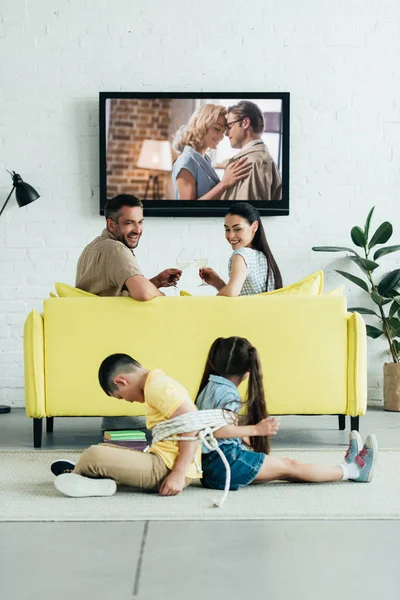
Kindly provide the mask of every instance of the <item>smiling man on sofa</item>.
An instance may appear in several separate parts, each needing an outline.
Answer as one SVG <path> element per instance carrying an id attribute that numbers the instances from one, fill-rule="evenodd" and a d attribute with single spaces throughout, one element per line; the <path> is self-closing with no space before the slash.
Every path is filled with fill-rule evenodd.
<path id="1" fill-rule="evenodd" d="M 97 237 L 85 247 L 78 261 L 75 286 L 80 289 L 101 296 L 115 296 L 128 295 L 139 301 L 147 301 L 159 296 L 164 295 L 159 288 L 173 286 L 180 278 L 182 271 L 172 268 L 163 271 L 151 279 L 147 279 L 142 273 L 133 251 L 138 246 L 143 230 L 143 206 L 141 201 L 135 197 L 127 194 L 121 194 L 107 201 L 105 208 L 106 226 L 101 235 Z"/>

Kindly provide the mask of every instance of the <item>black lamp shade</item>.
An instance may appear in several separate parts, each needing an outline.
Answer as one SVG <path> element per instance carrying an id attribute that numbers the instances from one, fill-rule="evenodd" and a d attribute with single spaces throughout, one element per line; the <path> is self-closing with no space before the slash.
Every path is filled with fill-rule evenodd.
<path id="1" fill-rule="evenodd" d="M 16 197 L 19 207 L 22 207 L 34 201 L 40 197 L 37 191 L 30 185 L 22 180 L 21 176 L 13 172 L 13 184 L 16 189 Z"/>

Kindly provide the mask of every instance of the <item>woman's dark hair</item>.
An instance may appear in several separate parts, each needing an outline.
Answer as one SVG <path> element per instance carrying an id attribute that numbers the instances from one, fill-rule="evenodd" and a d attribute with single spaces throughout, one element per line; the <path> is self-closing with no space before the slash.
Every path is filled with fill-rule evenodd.
<path id="1" fill-rule="evenodd" d="M 126 354 L 117 353 L 109 356 L 101 363 L 98 374 L 99 383 L 103 390 L 108 396 L 112 396 L 117 391 L 117 387 L 114 383 L 114 379 L 117 375 L 130 373 L 136 369 L 141 367 L 140 363 L 133 359 L 133 358 Z"/>
<path id="2" fill-rule="evenodd" d="M 132 195 L 128 194 L 121 194 L 109 199 L 108 199 L 105 205 L 105 215 L 106 221 L 109 217 L 113 222 L 118 222 L 118 217 L 119 219 L 121 209 L 125 206 L 132 207 L 141 207 L 143 210 L 143 203 L 139 199 Z"/>
<path id="3" fill-rule="evenodd" d="M 274 258 L 267 241 L 265 232 L 259 212 L 256 208 L 247 202 L 239 202 L 230 206 L 226 215 L 237 215 L 247 220 L 251 226 L 256 220 L 258 223 L 258 228 L 254 236 L 252 243 L 252 248 L 256 249 L 264 254 L 267 260 L 267 267 L 266 290 L 267 292 L 270 286 L 274 289 L 278 289 L 283 287 L 282 278 L 279 268 Z"/>
<path id="4" fill-rule="evenodd" d="M 248 371 L 249 373 L 246 403 L 247 409 L 245 424 L 255 424 L 268 416 L 264 392 L 262 370 L 258 352 L 247 339 L 239 337 L 231 337 L 227 338 L 217 338 L 213 343 L 210 349 L 196 399 L 207 384 L 211 374 L 218 375 L 222 377 L 233 376 L 243 378 Z M 269 453 L 269 438 L 258 436 L 250 438 L 252 447 L 255 451 Z"/>

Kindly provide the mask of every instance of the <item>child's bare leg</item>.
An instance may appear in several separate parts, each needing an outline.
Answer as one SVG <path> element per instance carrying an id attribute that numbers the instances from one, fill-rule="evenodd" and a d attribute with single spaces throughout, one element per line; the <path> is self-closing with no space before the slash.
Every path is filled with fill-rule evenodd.
<path id="1" fill-rule="evenodd" d="M 265 456 L 264 462 L 260 470 L 252 483 L 261 483 L 276 480 L 283 480 L 301 482 L 324 482 L 337 481 L 343 479 L 343 469 L 339 466 L 332 466 L 320 464 L 304 464 L 292 459 L 284 458 L 277 458 L 269 456 Z"/>
<path id="2" fill-rule="evenodd" d="M 304 464 L 292 459 L 266 456 L 259 472 L 252 483 L 261 483 L 279 479 L 282 480 L 302 482 L 326 482 L 342 480 L 349 480 L 366 483 L 371 482 L 378 453 L 378 445 L 374 433 L 368 436 L 361 451 L 359 451 L 360 440 L 358 434 L 351 432 L 349 438 L 350 444 L 343 463 L 339 466 L 332 466 L 321 464 Z"/>

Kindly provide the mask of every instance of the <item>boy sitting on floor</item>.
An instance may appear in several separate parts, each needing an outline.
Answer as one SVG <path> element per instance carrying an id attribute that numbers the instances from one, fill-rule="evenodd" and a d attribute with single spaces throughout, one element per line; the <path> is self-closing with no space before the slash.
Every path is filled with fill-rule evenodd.
<path id="1" fill-rule="evenodd" d="M 198 466 L 201 464 L 201 445 L 196 441 L 172 441 L 164 440 L 152 445 L 147 453 L 108 444 L 94 445 L 84 451 L 77 464 L 64 460 L 55 461 L 51 466 L 52 472 L 56 475 L 55 486 L 60 492 L 70 497 L 109 496 L 115 494 L 117 487 L 116 482 L 144 490 L 158 491 L 163 496 L 172 496 L 177 494 L 194 480 L 200 478 L 201 474 L 194 461 L 195 455 Z M 183 414 L 198 411 L 183 386 L 160 370 L 146 370 L 136 360 L 125 354 L 113 354 L 105 359 L 101 364 L 98 375 L 101 387 L 107 395 L 130 402 L 139 402 L 145 404 L 146 426 L 151 430 L 156 424 Z M 196 436 L 197 432 L 189 432 L 187 436 Z"/>

